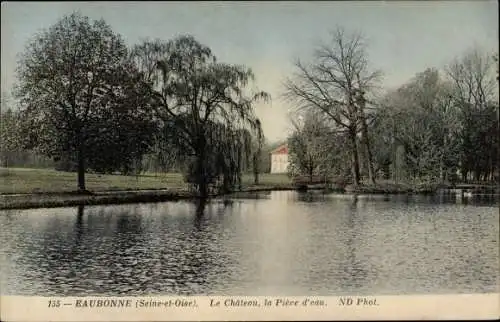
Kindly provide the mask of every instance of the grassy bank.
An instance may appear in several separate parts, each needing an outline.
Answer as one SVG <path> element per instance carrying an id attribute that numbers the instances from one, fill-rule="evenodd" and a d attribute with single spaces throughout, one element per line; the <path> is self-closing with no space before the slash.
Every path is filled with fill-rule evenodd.
<path id="1" fill-rule="evenodd" d="M 170 201 L 197 198 L 189 189 L 189 184 L 184 183 L 182 175 L 178 173 L 169 173 L 155 174 L 149 173 L 136 176 L 86 174 L 87 189 L 93 193 L 89 195 L 75 194 L 77 176 L 76 173 L 56 171 L 49 169 L 0 168 L 0 209 L 21 209 L 43 207 L 59 207 L 81 205 L 117 204 L 129 203 Z M 259 185 L 253 185 L 253 175 L 244 175 L 243 180 L 243 191 L 248 192 L 279 190 L 289 190 L 294 188 L 286 174 L 261 174 L 259 178 Z"/>
<path id="2" fill-rule="evenodd" d="M 89 195 L 75 194 L 75 190 L 77 177 L 76 173 L 64 172 L 46 169 L 0 168 L 0 209 L 15 209 L 45 207 L 59 207 L 83 205 L 119 204 L 130 203 L 171 201 L 196 198 L 195 194 L 189 189 L 189 185 L 184 183 L 182 175 L 178 173 L 169 173 L 155 174 L 149 173 L 136 176 L 86 174 L 87 189 L 93 193 Z M 431 194 L 444 186 L 427 184 L 413 185 L 380 180 L 376 185 L 365 183 L 358 186 L 349 185 L 344 187 L 319 184 L 315 185 L 294 185 L 286 174 L 261 174 L 259 185 L 253 184 L 253 175 L 244 175 L 242 189 L 238 192 L 251 192 L 285 190 L 308 190 L 319 189 L 334 192 L 360 194 Z"/>
<path id="3" fill-rule="evenodd" d="M 70 172 L 63 172 L 50 169 L 0 168 L 0 194 L 27 194 L 68 193 L 76 190 L 77 174 Z M 86 174 L 86 185 L 88 190 L 93 192 L 110 191 L 137 190 L 159 190 L 188 191 L 189 187 L 184 181 L 181 173 L 164 173 L 158 174 L 148 173 L 137 176 L 109 175 Z M 286 174 L 260 174 L 260 180 L 259 187 L 283 186 L 291 185 L 291 181 Z M 253 175 L 245 175 L 243 178 L 243 187 L 253 186 Z"/>
<path id="4" fill-rule="evenodd" d="M 172 201 L 192 199 L 195 198 L 191 193 L 178 191 L 174 192 L 159 191 L 157 192 L 149 192 L 145 193 L 137 192 L 127 192 L 86 195 L 58 194 L 45 194 L 8 196 L 4 195 L 0 197 L 0 209 L 21 209 L 40 208 L 65 207 L 81 205 L 95 205 L 118 204 L 150 202 Z"/>
<path id="5" fill-rule="evenodd" d="M 415 184 L 411 185 L 406 183 L 396 183 L 389 181 L 380 181 L 375 184 L 371 184 L 365 183 L 358 186 L 349 185 L 345 187 L 345 192 L 351 193 L 364 194 L 415 194 L 413 193 L 422 194 L 431 194 L 436 192 L 442 185 L 434 184 Z"/>
<path id="6" fill-rule="evenodd" d="M 10 195 L 0 195 L 0 210 L 13 209 L 47 208 L 60 207 L 66 207 L 82 205 L 105 205 L 135 203 L 143 203 L 173 201 L 186 200 L 195 200 L 198 198 L 195 194 L 188 191 L 146 190 L 148 191 L 136 191 L 104 192 L 84 195 L 65 193 L 32 194 Z M 243 193 L 252 193 L 285 190 L 295 190 L 295 187 L 290 185 L 281 185 L 277 186 L 249 186 L 233 192 L 234 194 Z M 220 197 L 223 195 L 212 194 L 211 197 Z"/>

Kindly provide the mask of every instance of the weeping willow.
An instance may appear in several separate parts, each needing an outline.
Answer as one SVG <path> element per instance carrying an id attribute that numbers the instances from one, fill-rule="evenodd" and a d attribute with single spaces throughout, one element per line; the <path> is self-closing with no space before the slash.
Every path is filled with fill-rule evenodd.
<path id="1" fill-rule="evenodd" d="M 219 187 L 222 192 L 228 192 L 237 187 L 241 190 L 242 176 L 243 171 L 248 168 L 252 151 L 252 139 L 249 131 L 239 129 L 235 130 L 227 126 L 222 126 L 219 134 L 215 139 L 219 141 L 214 145 L 216 148 L 214 152 L 215 158 L 215 165 Z"/>
<path id="2" fill-rule="evenodd" d="M 251 156 L 255 153 L 252 139 L 255 134 L 248 129 L 238 128 L 227 124 L 219 123 L 211 123 L 205 137 L 204 157 L 202 171 L 200 173 L 200 168 L 197 163 L 198 159 L 196 155 L 188 158 L 187 165 L 187 169 L 185 169 L 186 180 L 194 185 L 198 185 L 201 179 L 208 185 L 210 191 L 222 193 L 227 193 L 241 188 L 242 182 L 242 176 L 245 170 L 247 170 L 251 164 Z"/>
<path id="3" fill-rule="evenodd" d="M 255 76 L 250 69 L 244 66 L 219 62 L 208 47 L 198 42 L 191 36 L 180 36 L 164 44 L 160 41 L 147 41 L 133 49 L 133 59 L 150 87 L 151 104 L 155 109 L 156 117 L 163 123 L 172 144 L 180 154 L 185 180 L 196 188 L 200 197 L 207 197 L 210 189 L 229 191 L 241 185 L 242 173 L 251 158 L 253 135 L 258 136 L 258 141 L 262 141 L 262 130 L 254 112 L 255 101 L 269 99 L 269 95 L 261 91 L 254 92 L 248 88 Z"/>

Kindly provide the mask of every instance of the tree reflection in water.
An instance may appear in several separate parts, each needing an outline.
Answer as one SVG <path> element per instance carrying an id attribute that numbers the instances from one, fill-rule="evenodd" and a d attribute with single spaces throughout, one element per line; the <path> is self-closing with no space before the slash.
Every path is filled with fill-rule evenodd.
<path id="1" fill-rule="evenodd" d="M 65 296 L 162 294 L 167 295 L 254 294 L 256 289 L 266 290 L 267 295 L 286 294 L 329 295 L 411 292 L 495 292 L 498 263 L 495 253 L 498 246 L 498 211 L 495 207 L 478 205 L 476 199 L 470 199 L 476 206 L 453 204 L 440 198 L 392 196 L 389 202 L 363 196 L 353 199 L 348 195 L 299 194 L 289 192 L 258 200 L 232 199 L 232 203 L 216 199 L 201 205 L 185 202 L 112 206 L 90 206 L 70 208 L 17 211 L 12 217 L 0 216 L 3 232 L 0 236 L 0 250 L 5 256 L 0 271 L 2 294 L 23 295 L 41 294 Z M 279 268 L 271 274 L 262 267 Z"/>
<path id="2" fill-rule="evenodd" d="M 351 202 L 349 204 L 349 210 L 346 217 L 345 226 L 345 236 L 344 240 L 345 258 L 343 263 L 346 276 L 350 276 L 350 278 L 341 280 L 341 284 L 342 288 L 351 290 L 355 292 L 360 289 L 364 288 L 365 284 L 368 280 L 369 276 L 367 268 L 363 265 L 367 263 L 366 259 L 359 259 L 357 253 L 363 248 L 363 244 L 369 241 L 364 240 L 360 230 L 361 226 L 360 220 L 358 217 L 358 207 L 359 203 L 358 196 L 354 195 Z"/>
<path id="3" fill-rule="evenodd" d="M 201 198 L 196 201 L 196 213 L 195 211 L 196 216 L 194 216 L 198 219 L 200 219 L 204 214 L 207 202 L 207 200 L 203 198 Z"/>
<path id="4" fill-rule="evenodd" d="M 77 208 L 77 215 L 75 223 L 75 239 L 73 247 L 70 252 L 71 257 L 74 257 L 77 253 L 79 249 L 81 244 L 81 240 L 84 233 L 84 228 L 83 219 L 85 210 L 85 206 L 80 204 Z"/>

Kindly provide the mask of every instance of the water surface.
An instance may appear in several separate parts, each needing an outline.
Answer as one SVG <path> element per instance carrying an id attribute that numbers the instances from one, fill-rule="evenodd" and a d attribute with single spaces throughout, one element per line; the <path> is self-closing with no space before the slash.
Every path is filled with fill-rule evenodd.
<path id="1" fill-rule="evenodd" d="M 301 194 L 294 192 L 273 192 L 266 195 L 231 199 L 227 202 L 216 201 L 206 206 L 202 217 L 197 216 L 197 205 L 187 202 L 173 202 L 150 204 L 0 211 L 1 294 L 16 295 L 159 295 L 290 295 L 401 294 L 498 292 L 499 256 L 499 218 L 498 203 L 488 200 L 457 201 L 448 197 L 364 196 Z"/>

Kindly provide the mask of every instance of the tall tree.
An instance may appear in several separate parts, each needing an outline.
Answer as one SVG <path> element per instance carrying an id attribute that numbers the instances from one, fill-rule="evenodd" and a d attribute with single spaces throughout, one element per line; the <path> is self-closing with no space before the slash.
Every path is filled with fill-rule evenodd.
<path id="1" fill-rule="evenodd" d="M 20 150 L 19 122 L 18 113 L 13 112 L 8 103 L 8 100 L 4 92 L 2 98 L 0 110 L 0 166 L 8 166 L 11 164 L 12 154 Z"/>
<path id="2" fill-rule="evenodd" d="M 293 120 L 294 131 L 288 141 L 290 160 L 290 165 L 289 169 L 292 175 L 306 176 L 311 184 L 314 177 L 323 174 L 323 169 L 328 163 L 328 158 L 333 149 L 332 144 L 333 142 L 329 127 L 325 123 L 322 115 L 314 111 L 309 111 L 304 115 L 300 115 L 297 120 Z"/>
<path id="3" fill-rule="evenodd" d="M 368 123 L 366 109 L 366 99 L 365 94 L 363 89 L 358 89 L 354 95 L 354 100 L 358 107 L 358 121 L 360 125 L 361 129 L 361 134 L 362 144 L 364 148 L 366 156 L 366 160 L 369 180 L 372 184 L 376 184 L 375 174 L 374 163 L 370 137 L 368 127 Z"/>
<path id="4" fill-rule="evenodd" d="M 485 53 L 477 48 L 473 48 L 447 66 L 446 71 L 452 85 L 452 95 L 455 103 L 460 110 L 460 114 L 462 130 L 460 134 L 461 140 L 461 151 L 460 160 L 463 179 L 467 180 L 470 174 L 477 180 L 491 176 L 498 161 L 495 151 L 498 147 L 496 143 L 498 139 L 498 120 L 495 120 L 495 110 L 498 110 L 498 90 L 495 78 L 495 65 L 494 56 Z"/>
<path id="5" fill-rule="evenodd" d="M 175 135 L 175 142 L 188 158 L 194 182 L 201 197 L 206 197 L 213 179 L 210 173 L 211 166 L 208 161 L 212 159 L 213 145 L 217 145 L 213 140 L 222 144 L 223 137 L 217 137 L 221 130 L 233 134 L 243 133 L 239 129 L 247 129 L 260 132 L 260 124 L 254 114 L 254 103 L 259 99 L 265 99 L 270 96 L 265 92 L 251 93 L 247 90 L 247 86 L 254 76 L 251 70 L 243 66 L 232 65 L 218 62 L 210 49 L 197 41 L 191 36 L 180 36 L 169 42 L 155 41 L 146 41 L 134 48 L 134 61 L 142 72 L 144 77 L 151 85 L 151 95 L 157 110 L 156 115 L 163 128 L 167 124 L 172 124 L 177 130 L 169 135 Z"/>
<path id="6" fill-rule="evenodd" d="M 260 120 L 257 120 L 258 124 L 255 136 L 252 147 L 252 167 L 254 179 L 254 184 L 257 185 L 259 184 L 259 175 L 261 171 L 262 155 L 262 151 L 264 143 L 264 135 L 260 124 Z"/>
<path id="7" fill-rule="evenodd" d="M 377 120 L 374 127 L 377 151 L 379 161 L 387 165 L 392 164 L 393 178 L 398 180 L 407 179 L 402 176 L 403 173 L 414 179 L 419 179 L 425 177 L 431 180 L 441 177 L 441 181 L 446 179 L 447 170 L 456 165 L 456 160 L 452 157 L 457 154 L 456 138 L 459 127 L 456 110 L 452 103 L 449 84 L 440 75 L 437 69 L 429 69 L 418 74 L 410 81 L 387 95 L 384 102 L 377 112 Z"/>
<path id="8" fill-rule="evenodd" d="M 498 106 L 489 85 L 493 79 L 491 69 L 485 56 L 475 51 L 466 55 L 448 67 L 444 74 L 436 69 L 428 69 L 418 74 L 411 80 L 387 96 L 377 114 L 374 130 L 378 163 L 392 166 L 394 179 L 402 179 L 447 181 L 451 175 L 455 176 L 457 170 L 461 168 L 464 181 L 472 175 L 477 180 L 491 180 L 497 159 L 496 154 L 498 134 L 495 112 Z M 402 173 L 406 174 L 407 178 L 400 178 Z"/>
<path id="9" fill-rule="evenodd" d="M 122 38 L 112 31 L 111 27 L 102 20 L 95 21 L 76 13 L 64 17 L 51 27 L 38 33 L 27 46 L 18 64 L 18 77 L 19 83 L 17 94 L 21 101 L 22 112 L 27 122 L 25 129 L 31 140 L 31 145 L 37 147 L 44 153 L 53 157 L 71 156 L 77 163 L 78 177 L 77 186 L 79 190 L 85 190 L 85 173 L 88 159 L 93 156 L 88 152 L 91 147 L 91 137 L 96 135 L 95 123 L 103 120 L 103 116 L 114 104 L 116 98 L 126 96 L 123 84 L 129 79 L 130 67 L 125 67 L 127 59 L 127 49 Z M 113 126 L 107 122 L 106 126 Z"/>
<path id="10" fill-rule="evenodd" d="M 365 123 L 364 105 L 360 107 L 359 103 L 365 104 L 366 100 L 360 100 L 360 95 L 364 96 L 370 91 L 381 75 L 378 71 L 369 71 L 365 46 L 362 35 L 355 33 L 349 34 L 339 27 L 331 36 L 330 42 L 322 44 L 313 51 L 313 60 L 306 64 L 299 60 L 295 63 L 296 71 L 295 75 L 285 83 L 286 96 L 300 108 L 318 110 L 331 119 L 339 130 L 347 134 L 350 141 L 350 147 L 352 175 L 355 184 L 360 184 L 359 141 L 358 134 L 361 130 L 366 138 L 368 132 Z M 375 182 L 374 173 L 370 170 L 371 176 L 370 181 Z M 367 138 L 364 142 L 366 148 L 369 141 Z M 370 157 L 367 162 L 371 162 Z M 369 169 L 373 169 L 370 164 Z"/>

